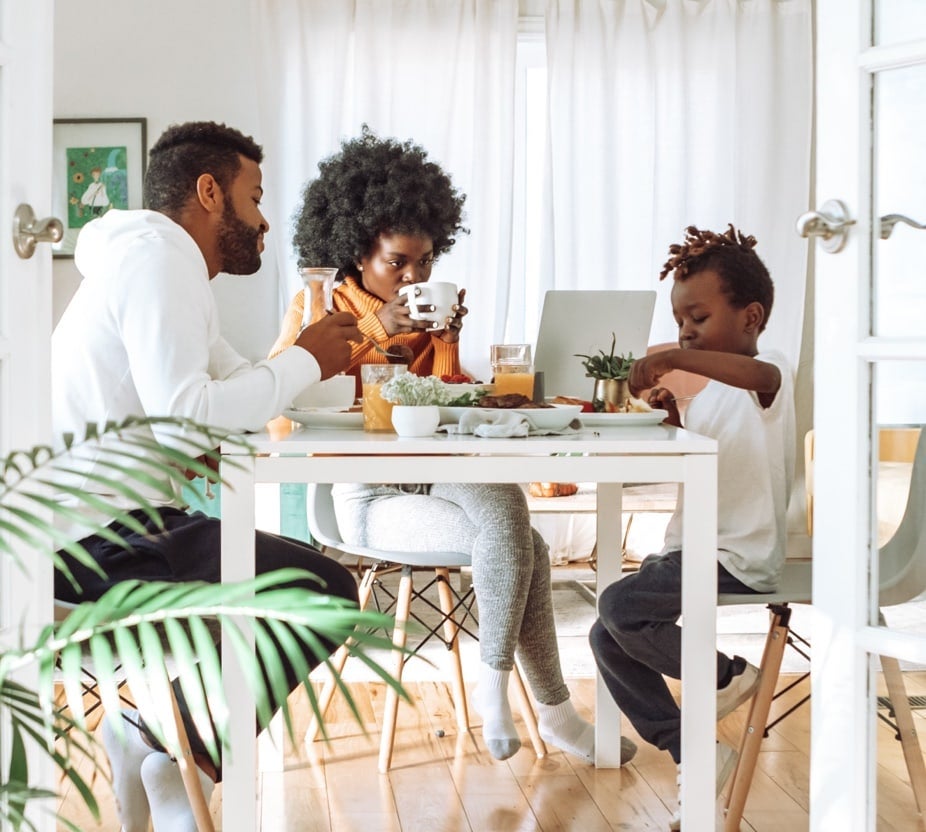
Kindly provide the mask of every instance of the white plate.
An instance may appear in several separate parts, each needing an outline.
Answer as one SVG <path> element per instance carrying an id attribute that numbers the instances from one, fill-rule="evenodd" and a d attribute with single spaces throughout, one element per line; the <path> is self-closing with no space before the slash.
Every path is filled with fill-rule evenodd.
<path id="1" fill-rule="evenodd" d="M 363 412 L 351 412 L 334 409 L 317 408 L 319 409 L 290 409 L 284 410 L 284 415 L 288 418 L 310 428 L 321 429 L 340 429 L 363 430 Z"/>
<path id="2" fill-rule="evenodd" d="M 441 424 L 457 423 L 463 413 L 473 411 L 485 414 L 492 414 L 500 412 L 515 412 L 526 417 L 536 429 L 545 430 L 561 430 L 569 425 L 572 420 L 581 413 L 581 405 L 563 405 L 555 404 L 550 408 L 520 408 L 510 409 L 488 408 L 454 407 L 440 407 Z"/>
<path id="3" fill-rule="evenodd" d="M 655 409 L 648 412 L 614 413 L 603 412 L 581 413 L 579 417 L 585 427 L 599 426 L 606 427 L 637 425 L 660 424 L 668 415 L 668 411 L 661 409 Z"/>

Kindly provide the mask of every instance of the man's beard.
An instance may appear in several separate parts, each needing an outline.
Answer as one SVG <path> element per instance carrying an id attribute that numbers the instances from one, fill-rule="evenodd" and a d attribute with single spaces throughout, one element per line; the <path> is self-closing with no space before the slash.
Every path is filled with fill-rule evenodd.
<path id="1" fill-rule="evenodd" d="M 230 202 L 226 202 L 218 232 L 218 245 L 222 258 L 222 265 L 220 270 L 224 273 L 234 275 L 251 275 L 259 269 L 261 262 L 258 242 L 261 231 L 257 228 L 252 228 L 239 218 Z"/>

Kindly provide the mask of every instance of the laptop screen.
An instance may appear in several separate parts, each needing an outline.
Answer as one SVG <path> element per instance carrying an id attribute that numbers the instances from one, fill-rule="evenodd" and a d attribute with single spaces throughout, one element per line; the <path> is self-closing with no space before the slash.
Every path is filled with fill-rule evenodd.
<path id="1" fill-rule="evenodd" d="M 544 390 L 547 397 L 562 395 L 588 399 L 592 398 L 593 380 L 585 376 L 585 370 L 577 354 L 596 355 L 601 350 L 609 354 L 613 332 L 616 338 L 615 353 L 640 357 L 646 355 L 657 292 L 642 290 L 548 290 L 545 295 L 535 352 L 535 372 L 544 372 Z"/>

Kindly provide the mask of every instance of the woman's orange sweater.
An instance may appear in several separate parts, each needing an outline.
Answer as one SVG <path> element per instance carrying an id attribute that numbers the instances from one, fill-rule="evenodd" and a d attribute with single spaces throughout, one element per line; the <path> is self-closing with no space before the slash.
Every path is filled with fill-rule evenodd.
<path id="1" fill-rule="evenodd" d="M 375 312 L 384 307 L 384 301 L 366 291 L 354 277 L 349 276 L 333 290 L 333 306 L 338 311 L 348 311 L 356 317 L 360 331 L 386 350 L 392 345 L 401 344 L 410 347 L 415 356 L 408 370 L 420 376 L 460 374 L 459 344 L 446 342 L 430 332 L 417 331 L 388 336 Z M 280 334 L 270 353 L 272 357 L 293 344 L 301 328 L 304 305 L 304 293 L 300 290 L 292 300 L 283 321 Z M 388 364 L 386 357 L 375 351 L 369 342 L 351 343 L 352 351 L 350 364 L 345 372 L 357 378 L 357 395 L 361 395 L 360 364 Z"/>

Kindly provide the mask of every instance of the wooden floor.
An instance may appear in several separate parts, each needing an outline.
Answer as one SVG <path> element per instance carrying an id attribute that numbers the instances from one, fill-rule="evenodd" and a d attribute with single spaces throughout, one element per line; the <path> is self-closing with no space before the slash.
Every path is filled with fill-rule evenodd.
<path id="1" fill-rule="evenodd" d="M 675 768 L 667 754 L 643 743 L 633 763 L 621 770 L 598 770 L 552 748 L 547 758 L 538 760 L 528 746 L 506 762 L 495 761 L 485 750 L 475 714 L 471 733 L 457 734 L 448 688 L 435 681 L 408 685 L 415 706 L 401 705 L 393 769 L 385 776 L 377 773 L 377 745 L 385 692 L 382 684 L 358 683 L 351 686 L 365 721 L 361 729 L 337 697 L 327 720 L 332 743 L 316 742 L 309 756 L 303 748 L 288 751 L 283 771 L 261 774 L 261 832 L 565 832 L 585 832 L 666 830 L 676 801 Z M 764 743 L 741 830 L 756 832 L 797 832 L 808 829 L 809 705 L 804 706 L 773 729 Z M 878 768 L 879 832 L 914 832 L 926 828 L 915 807 L 899 745 L 889 727 L 878 720 Z M 93 822 L 77 796 L 64 794 L 61 812 L 86 831 L 119 832 L 108 784 L 100 780 L 94 790 L 103 807 L 102 823 Z M 570 680 L 574 701 L 585 716 L 592 714 L 594 690 L 592 679 Z M 736 746 L 746 711 L 745 705 L 718 725 L 720 738 Z M 926 695 L 926 672 L 904 674 L 910 695 Z M 307 706 L 294 693 L 300 739 L 307 724 Z M 221 786 L 213 796 L 211 808 L 220 829 Z M 805 692 L 794 690 L 775 710 L 779 711 Z M 916 716 L 921 735 L 926 736 L 926 711 Z"/>

